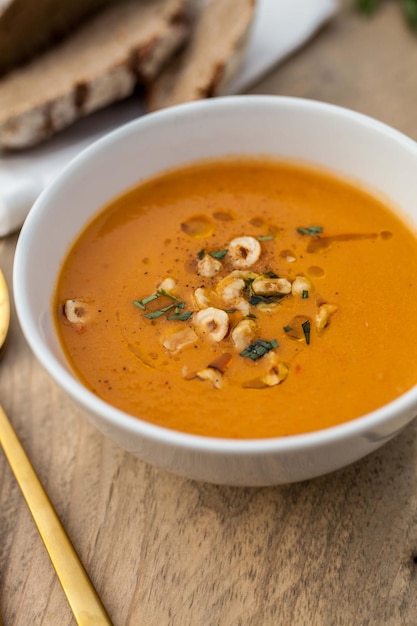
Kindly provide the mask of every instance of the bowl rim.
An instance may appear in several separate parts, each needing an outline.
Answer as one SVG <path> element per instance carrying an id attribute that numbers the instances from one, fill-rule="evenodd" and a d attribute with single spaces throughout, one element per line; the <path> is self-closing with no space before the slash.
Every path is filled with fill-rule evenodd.
<path id="1" fill-rule="evenodd" d="M 235 456 L 255 455 L 259 453 L 288 453 L 316 448 L 331 443 L 340 443 L 353 437 L 364 436 L 375 428 L 379 428 L 391 420 L 394 415 L 417 413 L 417 384 L 390 402 L 366 414 L 337 425 L 301 434 L 266 438 L 223 438 L 194 434 L 170 429 L 130 415 L 104 401 L 86 388 L 76 375 L 62 365 L 47 346 L 36 322 L 28 312 L 30 308 L 28 295 L 22 287 L 24 283 L 19 277 L 24 276 L 27 263 L 26 242 L 30 240 L 39 220 L 49 203 L 49 199 L 64 180 L 72 177 L 73 173 L 114 143 L 122 141 L 139 127 L 155 124 L 194 112 L 240 106 L 288 106 L 296 109 L 315 110 L 340 116 L 373 129 L 416 153 L 417 159 L 417 143 L 399 131 L 371 117 L 344 107 L 311 99 L 276 95 L 239 95 L 227 96 L 184 104 L 142 116 L 121 126 L 95 141 L 72 159 L 55 179 L 38 197 L 25 221 L 17 242 L 13 272 L 14 299 L 20 325 L 33 353 L 54 381 L 78 404 L 91 413 L 99 415 L 105 424 L 120 427 L 125 431 L 162 444 L 196 452 L 219 454 L 229 453 Z M 378 436 L 378 440 L 382 440 L 384 436 Z"/>

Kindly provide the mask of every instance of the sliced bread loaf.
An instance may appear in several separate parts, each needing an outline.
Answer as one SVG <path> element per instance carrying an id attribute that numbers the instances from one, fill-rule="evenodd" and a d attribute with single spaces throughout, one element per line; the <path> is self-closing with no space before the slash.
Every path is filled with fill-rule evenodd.
<path id="1" fill-rule="evenodd" d="M 12 149 L 25 148 L 40 142 L 77 119 L 114 101 L 125 97 L 132 93 L 138 82 L 151 80 L 157 73 L 162 65 L 183 42 L 188 32 L 187 22 L 185 16 L 190 0 L 130 0 L 108 7 L 86 23 L 60 44 L 30 63 L 7 74 L 0 82 L 0 149 Z"/>
<path id="2" fill-rule="evenodd" d="M 148 99 L 149 110 L 154 110 L 189 101 L 196 100 L 210 96 L 217 95 L 228 78 L 237 69 L 248 31 L 253 19 L 255 0 L 204 0 L 201 10 L 197 14 L 192 29 L 192 35 L 186 48 L 171 62 L 163 70 L 150 87 Z"/>

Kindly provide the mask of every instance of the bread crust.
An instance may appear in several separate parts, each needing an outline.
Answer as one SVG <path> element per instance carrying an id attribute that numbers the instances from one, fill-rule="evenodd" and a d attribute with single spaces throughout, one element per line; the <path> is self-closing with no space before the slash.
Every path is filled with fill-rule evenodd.
<path id="1" fill-rule="evenodd" d="M 155 76 L 163 64 L 184 41 L 189 32 L 186 15 L 189 0 L 143 0 L 139 2 L 131 0 L 109 8 L 81 28 L 70 38 L 29 64 L 10 73 L 0 81 L 0 149 L 7 150 L 27 148 L 39 143 L 78 119 L 115 101 L 125 98 L 133 92 L 138 83 L 145 83 Z"/>
<path id="2" fill-rule="evenodd" d="M 0 76 L 5 74 L 21 64 L 28 61 L 35 56 L 59 41 L 96 12 L 107 5 L 117 2 L 117 0 L 0 0 Z"/>
<path id="3" fill-rule="evenodd" d="M 255 0 L 206 0 L 196 16 L 192 29 L 192 35 L 186 48 L 173 60 L 167 65 L 150 86 L 147 102 L 149 111 L 155 110 L 182 103 L 220 94 L 222 87 L 238 69 L 255 11 Z"/>

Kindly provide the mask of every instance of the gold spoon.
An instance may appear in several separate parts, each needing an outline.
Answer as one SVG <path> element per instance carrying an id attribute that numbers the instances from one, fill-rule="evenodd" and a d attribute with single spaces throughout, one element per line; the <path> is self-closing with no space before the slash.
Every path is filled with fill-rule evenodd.
<path id="1" fill-rule="evenodd" d="M 75 618 L 78 626 L 111 626 L 111 622 L 53 507 L 4 411 L 0 404 L 0 444 L 24 496 L 62 586 Z M 10 320 L 10 303 L 7 286 L 3 274 L 0 269 L 0 351 L 4 344 L 8 331 Z"/>

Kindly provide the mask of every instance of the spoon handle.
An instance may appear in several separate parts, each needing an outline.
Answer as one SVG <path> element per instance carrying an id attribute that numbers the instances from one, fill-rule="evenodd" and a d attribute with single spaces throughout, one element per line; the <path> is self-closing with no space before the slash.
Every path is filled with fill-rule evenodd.
<path id="1" fill-rule="evenodd" d="M 111 622 L 97 594 L 66 533 L 13 428 L 0 404 L 0 443 L 33 517 L 57 574 L 78 625 L 83 626 L 111 626 Z"/>

